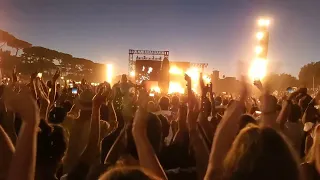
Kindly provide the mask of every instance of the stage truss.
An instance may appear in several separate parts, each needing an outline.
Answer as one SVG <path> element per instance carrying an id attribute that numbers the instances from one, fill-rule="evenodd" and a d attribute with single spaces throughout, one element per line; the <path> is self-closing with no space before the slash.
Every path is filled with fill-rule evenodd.
<path id="1" fill-rule="evenodd" d="M 137 50 L 129 49 L 129 61 L 128 74 L 131 74 L 132 72 L 136 72 L 135 69 L 135 60 L 150 60 L 161 61 L 165 58 L 167 58 L 169 61 L 169 51 L 161 51 L 143 50 Z"/>

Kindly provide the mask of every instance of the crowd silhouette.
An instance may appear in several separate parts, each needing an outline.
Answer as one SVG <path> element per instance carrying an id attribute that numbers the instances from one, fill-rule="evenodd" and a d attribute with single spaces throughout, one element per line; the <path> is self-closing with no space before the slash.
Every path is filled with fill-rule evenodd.
<path id="1" fill-rule="evenodd" d="M 245 76 L 241 81 L 241 89 L 236 97 L 212 92 L 212 84 L 207 85 L 199 78 L 200 94 L 194 93 L 191 88 L 191 78 L 186 74 L 187 90 L 186 94 L 167 95 L 159 93 L 151 97 L 144 85 L 132 84 L 124 74 L 120 81 L 112 86 L 106 82 L 93 86 L 84 80 L 79 84 L 72 84 L 77 90 L 76 94 L 67 86 L 63 87 L 57 84 L 60 74 L 59 69 L 47 83 L 35 73 L 31 75 L 29 84 L 19 83 L 17 70 L 13 69 L 10 82 L 1 85 L 0 134 L 0 179 L 15 180 L 21 179 L 52 180 L 58 179 L 65 180 L 82 179 L 121 180 L 127 179 L 136 180 L 161 179 L 186 180 L 190 179 L 225 180 L 320 180 L 320 134 L 318 105 L 320 98 L 320 93 L 309 96 L 307 88 L 300 88 L 279 98 L 270 94 L 270 90 L 259 81 L 254 82 L 261 94 L 256 98 L 252 97 Z"/>

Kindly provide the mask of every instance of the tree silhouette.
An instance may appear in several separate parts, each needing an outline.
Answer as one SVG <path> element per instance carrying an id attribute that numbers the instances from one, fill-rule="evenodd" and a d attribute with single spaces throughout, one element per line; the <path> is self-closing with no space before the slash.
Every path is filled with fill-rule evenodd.
<path id="1" fill-rule="evenodd" d="M 281 73 L 283 74 L 269 74 L 265 79 L 266 84 L 267 84 L 272 91 L 275 90 L 285 90 L 289 87 L 295 87 L 299 86 L 299 82 L 298 79 L 289 74 Z"/>
<path id="2" fill-rule="evenodd" d="M 299 75 L 299 79 L 301 83 L 307 87 L 310 87 L 310 89 L 313 85 L 313 80 L 314 78 L 314 83 L 316 86 L 320 84 L 320 62 L 318 61 L 319 62 L 314 62 L 304 65 L 300 70 Z"/>

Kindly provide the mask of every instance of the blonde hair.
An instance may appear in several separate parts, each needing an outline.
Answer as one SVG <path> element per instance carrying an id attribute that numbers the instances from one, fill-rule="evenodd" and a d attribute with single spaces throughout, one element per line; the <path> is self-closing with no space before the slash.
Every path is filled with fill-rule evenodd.
<path id="1" fill-rule="evenodd" d="M 306 156 L 305 161 L 308 163 L 314 163 L 316 159 L 316 155 L 319 153 L 320 141 L 320 137 L 316 134 L 319 134 L 319 132 L 316 132 L 320 130 L 320 124 L 319 124 L 317 125 L 316 126 L 312 132 L 313 142 L 313 143 L 307 155 Z"/>
<path id="2" fill-rule="evenodd" d="M 144 169 L 139 167 L 116 167 L 109 170 L 102 175 L 99 179 L 100 180 L 113 180 L 122 179 L 126 179 L 130 177 L 130 179 L 135 180 L 133 179 L 140 180 L 159 180 L 161 179 L 155 176 L 151 173 Z"/>
<path id="3" fill-rule="evenodd" d="M 253 125 L 249 125 L 240 131 L 240 132 L 234 141 L 224 161 L 224 176 L 228 179 L 261 179 L 259 180 L 267 179 L 296 180 L 300 179 L 301 175 L 297 156 L 283 136 L 273 129 L 267 127 L 263 128 Z"/>

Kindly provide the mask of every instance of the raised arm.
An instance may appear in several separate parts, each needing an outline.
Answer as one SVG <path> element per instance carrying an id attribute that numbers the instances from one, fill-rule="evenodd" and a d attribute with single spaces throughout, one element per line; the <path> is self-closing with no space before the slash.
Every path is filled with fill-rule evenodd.
<path id="1" fill-rule="evenodd" d="M 44 87 L 41 82 L 43 82 L 38 78 L 37 77 L 36 84 L 36 89 L 40 102 L 40 117 L 45 120 L 47 120 L 48 116 L 50 101 L 48 95 L 45 90 Z"/>
<path id="2" fill-rule="evenodd" d="M 5 179 L 7 176 L 9 168 L 10 163 L 15 150 L 15 149 L 7 134 L 6 134 L 4 130 L 0 125 L 0 160 L 1 158 L 0 165 L 0 179 Z"/>
<path id="3" fill-rule="evenodd" d="M 89 140 L 86 148 L 84 152 L 81 157 L 80 161 L 90 165 L 94 165 L 100 161 L 100 109 L 106 97 L 103 93 L 103 88 L 101 88 L 98 93 L 94 96 L 93 101 L 90 129 Z"/>
<path id="4" fill-rule="evenodd" d="M 52 79 L 52 84 L 51 91 L 49 93 L 49 99 L 50 103 L 49 107 L 51 108 L 54 105 L 56 96 L 56 82 L 57 80 L 60 76 L 60 70 L 57 70 L 55 73 L 55 74 Z"/>
<path id="5" fill-rule="evenodd" d="M 29 89 L 24 87 L 18 95 L 14 95 L 14 92 L 8 92 L 6 96 L 6 105 L 15 112 L 19 113 L 23 121 L 19 136 L 17 142 L 16 151 L 10 165 L 8 176 L 7 180 L 13 180 L 22 179 L 33 180 L 35 177 L 36 150 L 37 142 L 38 125 L 40 121 L 39 110 L 37 104 L 33 98 Z"/>
<path id="6" fill-rule="evenodd" d="M 139 93 L 139 107 L 135 114 L 132 131 L 138 154 L 140 165 L 141 167 L 145 168 L 153 173 L 162 179 L 166 180 L 167 178 L 165 173 L 160 163 L 159 162 L 157 157 L 152 146 L 149 141 L 148 137 L 147 136 L 147 118 L 148 114 L 147 110 L 148 94 L 145 90 L 141 90 Z"/>
<path id="7" fill-rule="evenodd" d="M 229 150 L 231 146 L 235 136 L 237 135 L 239 127 L 239 123 L 240 117 L 243 112 L 244 106 L 245 108 L 244 102 L 248 94 L 248 90 L 244 81 L 242 81 L 242 86 L 241 97 L 239 102 L 234 102 L 226 111 L 216 131 L 213 141 L 213 143 L 210 155 L 208 167 L 205 179 L 214 179 L 216 173 L 222 172 L 224 158 Z"/>
<path id="8" fill-rule="evenodd" d="M 186 105 L 180 105 L 178 115 L 178 130 L 173 139 L 173 144 L 178 143 L 182 144 L 185 140 L 185 138 L 184 134 L 188 132 L 186 121 L 187 119 L 187 109 Z"/>
<path id="9" fill-rule="evenodd" d="M 205 176 L 208 163 L 209 155 L 209 149 L 206 142 L 199 131 L 199 124 L 197 123 L 198 117 L 199 119 L 198 113 L 191 110 L 189 110 L 187 119 L 188 123 L 189 135 L 190 139 L 190 143 L 195 156 L 197 173 L 198 176 L 198 180 L 202 180 Z"/>
<path id="10" fill-rule="evenodd" d="M 113 101 L 113 94 L 112 94 L 113 92 L 109 83 L 108 85 L 107 83 L 106 87 L 107 99 L 108 115 L 108 121 L 110 125 L 109 130 L 109 134 L 113 132 L 117 129 L 119 124 L 118 123 L 117 118 L 112 101 Z"/>
<path id="11" fill-rule="evenodd" d="M 205 137 L 207 140 L 207 142 L 211 142 L 213 137 L 214 131 L 214 130 L 211 124 L 208 120 L 208 118 L 210 114 L 211 110 L 210 112 L 208 101 L 209 102 L 208 98 L 206 96 L 209 91 L 210 93 L 210 85 L 209 87 L 205 86 L 202 76 L 202 74 L 201 73 L 199 80 L 199 82 L 201 90 L 201 99 L 200 104 L 201 102 L 200 109 L 201 107 L 200 112 L 198 119 L 199 120 L 199 124 L 204 133 Z"/>

